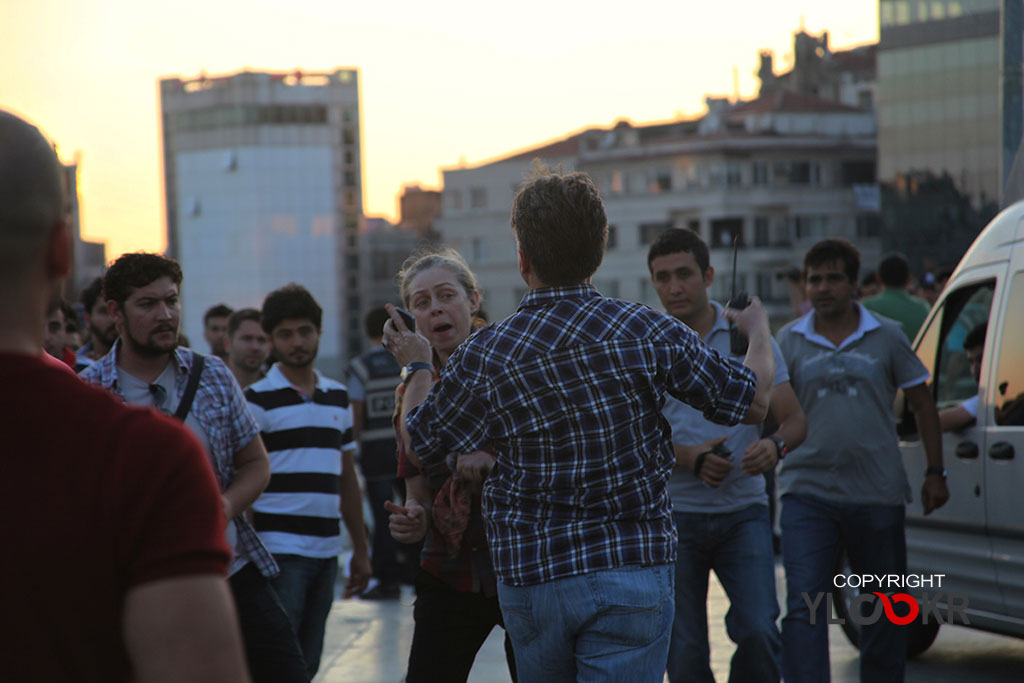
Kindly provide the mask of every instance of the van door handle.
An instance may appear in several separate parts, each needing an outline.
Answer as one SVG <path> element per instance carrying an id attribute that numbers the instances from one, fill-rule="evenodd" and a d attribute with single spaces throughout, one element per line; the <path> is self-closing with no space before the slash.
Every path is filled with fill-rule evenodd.
<path id="1" fill-rule="evenodd" d="M 956 457 L 962 459 L 977 459 L 979 455 L 979 449 L 976 443 L 969 441 L 961 442 L 956 446 L 955 453 Z"/>
<path id="2" fill-rule="evenodd" d="M 990 447 L 989 454 L 992 459 L 999 460 L 1009 460 L 1014 458 L 1014 448 L 1009 442 L 997 442 Z"/>

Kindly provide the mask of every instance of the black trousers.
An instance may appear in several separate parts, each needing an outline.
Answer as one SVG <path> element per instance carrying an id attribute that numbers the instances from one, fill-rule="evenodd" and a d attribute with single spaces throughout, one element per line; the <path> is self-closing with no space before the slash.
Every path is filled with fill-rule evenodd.
<path id="1" fill-rule="evenodd" d="M 504 626 L 497 597 L 488 597 L 480 593 L 460 592 L 421 569 L 417 577 L 416 586 L 417 596 L 414 609 L 415 626 L 406 683 L 464 683 L 467 679 L 477 652 L 495 626 Z M 505 638 L 505 650 L 512 681 L 516 681 L 515 665 L 511 642 L 506 633 Z"/>
<path id="2" fill-rule="evenodd" d="M 229 582 L 238 613 L 248 666 L 254 683 L 309 683 L 305 662 L 294 631 L 285 610 L 268 580 L 261 573 L 251 562 L 230 577 Z"/>

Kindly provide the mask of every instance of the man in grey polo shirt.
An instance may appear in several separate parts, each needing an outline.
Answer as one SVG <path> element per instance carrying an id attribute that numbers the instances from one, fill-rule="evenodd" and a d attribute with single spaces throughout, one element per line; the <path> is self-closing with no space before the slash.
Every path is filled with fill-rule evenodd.
<path id="1" fill-rule="evenodd" d="M 705 419 L 700 411 L 668 396 L 662 413 L 670 423 L 677 465 L 668 483 L 679 541 L 675 572 L 675 613 L 667 667 L 671 683 L 715 681 L 710 667 L 706 609 L 709 573 L 714 570 L 730 599 L 726 630 L 737 646 L 731 662 L 730 679 L 751 682 L 779 680 L 779 634 L 776 622 L 779 612 L 776 594 L 771 528 L 764 473 L 770 472 L 788 449 L 800 444 L 806 433 L 806 420 L 788 380 L 788 373 L 777 344 L 772 343 L 776 364 L 769 418 L 780 427 L 769 437 L 761 438 L 759 425 L 720 426 Z M 742 362 L 742 355 L 731 354 L 728 322 L 721 316 L 722 306 L 707 296 L 715 274 L 706 244 L 692 230 L 672 229 L 664 231 L 649 249 L 648 264 L 652 281 L 666 312 L 690 327 L 711 347 Z M 714 445 L 723 442 L 732 455 L 727 459 L 709 451 Z"/>
<path id="2" fill-rule="evenodd" d="M 904 515 L 910 492 L 899 449 L 892 407 L 897 390 L 902 388 L 915 416 L 928 463 L 920 497 L 926 515 L 948 500 L 937 411 L 927 384 L 929 372 L 915 355 L 899 323 L 872 313 L 855 301 L 859 254 L 853 245 L 841 239 L 826 239 L 813 246 L 804 258 L 804 283 L 813 311 L 781 329 L 778 339 L 796 393 L 809 422 L 807 439 L 786 457 L 780 472 L 782 542 L 787 584 L 787 613 L 783 620 L 783 678 L 789 683 L 829 680 L 826 600 L 814 601 L 818 594 L 830 592 L 839 549 L 845 548 L 854 574 L 904 574 L 906 570 Z M 863 682 L 903 681 L 907 632 L 884 618 L 862 628 L 860 676 Z M 813 624 L 810 604 L 815 604 Z"/>

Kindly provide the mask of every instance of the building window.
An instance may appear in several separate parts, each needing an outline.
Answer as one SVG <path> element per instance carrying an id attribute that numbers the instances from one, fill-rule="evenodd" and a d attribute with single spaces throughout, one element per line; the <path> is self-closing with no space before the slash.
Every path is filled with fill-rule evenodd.
<path id="1" fill-rule="evenodd" d="M 611 184 L 610 188 L 612 193 L 617 194 L 621 194 L 628 191 L 628 177 L 621 171 L 617 170 L 612 172 L 611 179 Z"/>
<path id="2" fill-rule="evenodd" d="M 859 238 L 870 238 L 879 237 L 882 232 L 882 223 L 879 214 L 858 214 L 856 217 L 856 233 Z"/>
<path id="3" fill-rule="evenodd" d="M 658 194 L 672 190 L 672 181 L 670 169 L 657 169 L 652 171 L 648 172 L 646 185 L 648 194 Z"/>
<path id="4" fill-rule="evenodd" d="M 344 171 L 344 183 L 345 187 L 356 187 L 356 182 L 355 173 L 352 171 Z"/>
<path id="5" fill-rule="evenodd" d="M 653 243 L 662 232 L 671 227 L 670 223 L 664 222 L 648 223 L 639 225 L 640 244 L 645 246 Z"/>
<path id="6" fill-rule="evenodd" d="M 765 162 L 754 162 L 752 165 L 752 184 L 756 186 L 763 186 L 769 184 L 769 165 Z"/>
<path id="7" fill-rule="evenodd" d="M 610 250 L 615 248 L 618 246 L 617 231 L 617 227 L 614 225 L 609 225 L 608 228 L 607 249 Z"/>
<path id="8" fill-rule="evenodd" d="M 743 236 L 743 218 L 732 218 L 713 219 L 710 224 L 712 240 L 709 246 L 714 247 L 729 247 L 733 245 L 734 241 L 740 246 L 745 246 Z"/>
<path id="9" fill-rule="evenodd" d="M 450 190 L 445 190 L 444 193 L 445 198 L 448 208 L 455 210 L 462 210 L 462 195 L 460 190 L 454 189 Z"/>
<path id="10" fill-rule="evenodd" d="M 769 246 L 771 242 L 770 231 L 770 221 L 768 217 L 759 216 L 754 218 L 754 243 L 755 247 L 764 247 Z"/>
<path id="11" fill-rule="evenodd" d="M 343 143 L 347 145 L 351 145 L 355 144 L 355 137 L 354 128 L 350 126 L 345 126 L 343 130 Z"/>
<path id="12" fill-rule="evenodd" d="M 486 188 L 478 187 L 470 188 L 470 204 L 472 208 L 482 208 L 486 207 L 487 201 L 487 197 Z"/>
<path id="13" fill-rule="evenodd" d="M 730 161 L 726 163 L 725 171 L 726 177 L 726 185 L 733 187 L 740 186 L 742 182 L 742 172 L 740 164 L 734 161 Z"/>
<path id="14" fill-rule="evenodd" d="M 826 217 L 822 216 L 797 216 L 793 218 L 795 239 L 801 239 L 824 238 L 826 234 L 828 222 Z"/>
<path id="15" fill-rule="evenodd" d="M 477 237 L 471 238 L 470 247 L 470 254 L 471 260 L 475 263 L 480 263 L 486 260 L 487 256 L 486 243 L 483 238 Z"/>
<path id="16" fill-rule="evenodd" d="M 840 177 L 843 185 L 864 184 L 874 183 L 876 179 L 875 161 L 846 161 L 841 163 L 840 168 Z"/>

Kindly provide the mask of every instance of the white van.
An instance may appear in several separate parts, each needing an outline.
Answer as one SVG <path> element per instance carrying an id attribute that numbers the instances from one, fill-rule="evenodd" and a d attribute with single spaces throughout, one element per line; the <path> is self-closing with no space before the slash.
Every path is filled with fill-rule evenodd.
<path id="1" fill-rule="evenodd" d="M 950 497 L 946 505 L 925 518 L 917 499 L 907 506 L 906 531 L 909 574 L 944 575 L 941 588 L 927 589 L 930 593 L 960 593 L 968 599 L 964 613 L 972 627 L 1024 638 L 1024 202 L 1019 202 L 997 215 L 978 237 L 959 264 L 914 342 L 916 353 L 932 374 L 932 391 L 939 409 L 957 404 L 978 395 L 977 422 L 961 430 L 943 433 L 943 451 Z M 916 499 L 921 488 L 926 460 L 910 413 L 898 409 L 903 462 Z M 986 321 L 988 325 L 979 383 L 973 380 L 962 344 L 967 331 Z M 908 642 L 908 654 L 912 656 L 928 648 L 940 627 L 933 618 L 928 625 L 915 623 Z M 939 611 L 948 620 L 948 603 L 940 598 Z M 846 634 L 856 641 L 856 628 L 848 628 Z M 843 596 L 833 596 L 839 612 Z"/>

